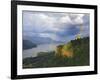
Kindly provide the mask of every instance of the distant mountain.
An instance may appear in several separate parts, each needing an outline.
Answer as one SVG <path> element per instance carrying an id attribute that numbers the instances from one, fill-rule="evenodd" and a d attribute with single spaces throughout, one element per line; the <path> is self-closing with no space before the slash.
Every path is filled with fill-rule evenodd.
<path id="1" fill-rule="evenodd" d="M 36 44 L 43 44 L 56 43 L 63 43 L 61 41 L 57 41 L 50 39 L 52 38 L 44 37 L 38 37 L 36 36 L 32 37 L 26 36 L 25 39 L 27 39 Z"/>
<path id="2" fill-rule="evenodd" d="M 24 49 L 29 49 L 35 47 L 37 47 L 37 45 L 28 40 L 23 40 L 23 49 L 26 50 Z"/>

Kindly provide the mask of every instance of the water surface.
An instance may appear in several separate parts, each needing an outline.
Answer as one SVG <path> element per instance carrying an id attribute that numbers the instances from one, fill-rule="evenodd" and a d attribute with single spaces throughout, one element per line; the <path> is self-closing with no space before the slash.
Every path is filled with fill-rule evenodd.
<path id="1" fill-rule="evenodd" d="M 57 43 L 53 44 L 45 44 L 37 45 L 37 47 L 25 50 L 23 50 L 23 58 L 30 57 L 36 57 L 39 52 L 44 52 L 55 51 L 56 47 L 57 46 L 61 44 L 62 43 Z"/>

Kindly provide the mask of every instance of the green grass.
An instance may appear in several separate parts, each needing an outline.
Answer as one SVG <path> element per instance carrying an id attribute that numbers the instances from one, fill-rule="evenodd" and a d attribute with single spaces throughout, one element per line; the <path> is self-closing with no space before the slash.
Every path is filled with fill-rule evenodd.
<path id="1" fill-rule="evenodd" d="M 77 39 L 79 40 L 74 40 L 70 41 L 67 45 L 66 43 L 63 48 L 65 49 L 69 49 L 67 48 L 71 47 L 69 48 L 73 49 L 73 54 L 74 54 L 72 58 L 57 56 L 55 56 L 55 52 L 54 51 L 48 52 L 42 52 L 38 53 L 38 56 L 36 57 L 31 57 L 23 59 L 23 68 L 38 68 L 53 67 L 58 67 L 73 66 L 84 66 L 89 65 L 89 38 L 87 37 L 88 38 Z"/>

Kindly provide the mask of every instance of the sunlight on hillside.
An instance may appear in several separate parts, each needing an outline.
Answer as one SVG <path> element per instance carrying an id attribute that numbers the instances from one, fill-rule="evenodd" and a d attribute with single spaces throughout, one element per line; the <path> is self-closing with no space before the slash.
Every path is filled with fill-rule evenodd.
<path id="1" fill-rule="evenodd" d="M 55 52 L 55 53 L 57 56 L 68 57 L 73 57 L 73 53 L 72 44 L 70 43 L 66 43 L 68 44 L 62 45 L 57 46 L 57 48 Z"/>

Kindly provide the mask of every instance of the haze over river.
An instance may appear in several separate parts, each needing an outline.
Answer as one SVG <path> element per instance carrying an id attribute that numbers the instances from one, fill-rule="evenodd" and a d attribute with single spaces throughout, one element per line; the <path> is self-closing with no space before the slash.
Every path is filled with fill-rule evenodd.
<path id="1" fill-rule="evenodd" d="M 56 43 L 54 44 L 43 44 L 37 45 L 37 47 L 29 49 L 23 50 L 23 58 L 30 57 L 36 57 L 39 52 L 46 52 L 53 51 L 57 48 L 55 47 L 59 45 L 63 43 Z"/>

